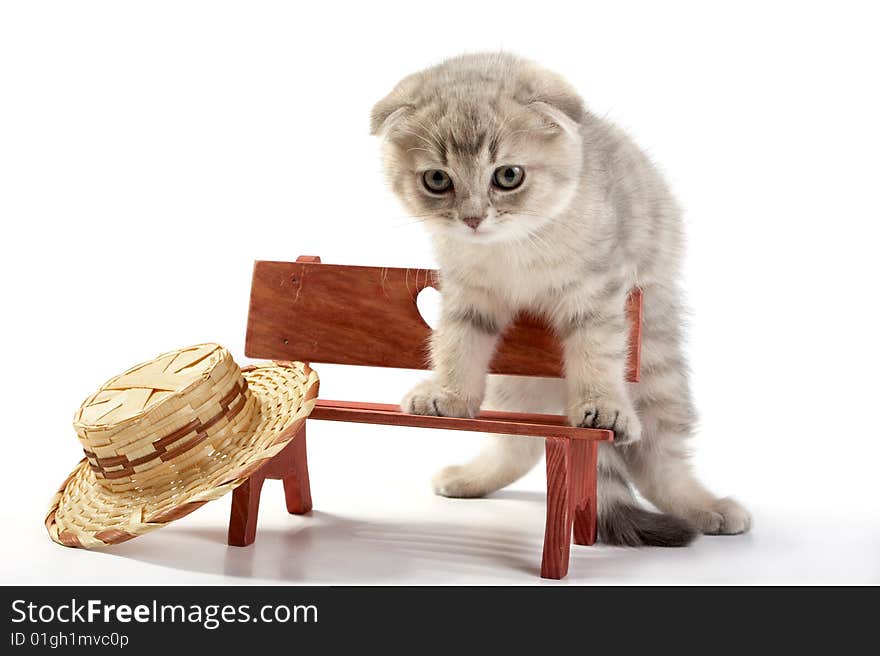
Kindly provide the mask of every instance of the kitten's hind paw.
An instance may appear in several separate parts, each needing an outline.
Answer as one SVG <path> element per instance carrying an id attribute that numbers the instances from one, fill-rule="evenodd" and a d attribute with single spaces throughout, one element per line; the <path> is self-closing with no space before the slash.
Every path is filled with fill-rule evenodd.
<path id="1" fill-rule="evenodd" d="M 413 414 L 452 417 L 461 417 L 472 418 L 479 412 L 480 401 L 467 399 L 452 393 L 442 387 L 432 380 L 426 380 L 419 384 L 406 395 L 401 403 L 402 412 Z"/>
<path id="2" fill-rule="evenodd" d="M 704 534 L 715 535 L 736 535 L 748 532 L 751 527 L 752 519 L 749 511 L 732 498 L 728 497 L 716 500 L 710 507 L 694 508 L 684 514 L 686 518 L 698 527 Z"/>
<path id="3" fill-rule="evenodd" d="M 571 406 L 568 413 L 569 421 L 574 426 L 609 430 L 614 432 L 614 443 L 619 446 L 635 443 L 641 439 L 641 424 L 634 410 L 629 404 L 598 401 L 591 400 L 575 404 Z"/>

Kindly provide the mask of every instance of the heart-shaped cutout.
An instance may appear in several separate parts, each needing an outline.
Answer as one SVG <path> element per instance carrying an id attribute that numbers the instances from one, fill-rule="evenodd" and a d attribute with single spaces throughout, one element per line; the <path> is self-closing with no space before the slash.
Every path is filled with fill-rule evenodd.
<path id="1" fill-rule="evenodd" d="M 421 290 L 418 295 L 416 301 L 417 307 L 423 320 L 433 330 L 439 325 L 439 321 L 441 310 L 441 295 L 439 291 L 434 288 L 429 286 Z"/>

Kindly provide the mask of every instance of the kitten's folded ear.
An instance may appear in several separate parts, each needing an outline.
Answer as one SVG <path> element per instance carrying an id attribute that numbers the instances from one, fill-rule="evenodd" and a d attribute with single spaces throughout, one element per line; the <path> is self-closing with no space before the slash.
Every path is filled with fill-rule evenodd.
<path id="1" fill-rule="evenodd" d="M 376 135 L 385 133 L 396 122 L 415 108 L 412 92 L 416 82 L 416 75 L 410 75 L 397 84 L 390 94 L 376 104 L 373 108 L 371 114 L 370 135 Z"/>
<path id="2" fill-rule="evenodd" d="M 518 86 L 519 90 L 517 99 L 525 105 L 531 107 L 544 114 L 556 122 L 563 124 L 568 121 L 578 124 L 582 124 L 587 117 L 587 112 L 579 95 L 562 77 L 550 71 L 534 66 L 528 66 L 521 72 Z"/>

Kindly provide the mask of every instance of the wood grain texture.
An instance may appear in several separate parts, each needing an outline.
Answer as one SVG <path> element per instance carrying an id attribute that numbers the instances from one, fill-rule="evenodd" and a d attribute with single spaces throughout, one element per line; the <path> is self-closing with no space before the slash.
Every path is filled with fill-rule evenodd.
<path id="1" fill-rule="evenodd" d="M 613 432 L 606 430 L 571 427 L 564 416 L 553 415 L 484 411 L 474 419 L 417 415 L 403 413 L 397 405 L 318 399 L 309 419 L 376 424 L 484 432 L 540 437 L 566 437 L 579 441 L 613 441 Z"/>
<path id="2" fill-rule="evenodd" d="M 541 574 L 541 578 L 562 579 L 568 572 L 572 531 L 570 452 L 572 441 L 564 438 L 549 438 L 545 440 L 547 492 L 546 519 Z"/>
<path id="3" fill-rule="evenodd" d="M 573 495 L 571 501 L 573 508 L 573 540 L 576 545 L 593 545 L 597 538 L 597 466 L 598 444 L 581 441 L 573 442 L 572 441 L 571 453 L 573 477 Z"/>
<path id="4" fill-rule="evenodd" d="M 245 351 L 248 357 L 294 360 L 340 364 L 425 369 L 428 365 L 426 346 L 430 330 L 418 311 L 415 298 L 422 289 L 435 283 L 432 270 L 329 265 L 317 263 L 256 262 L 254 269 Z"/>
<path id="5" fill-rule="evenodd" d="M 431 330 L 420 315 L 416 302 L 419 292 L 427 286 L 440 288 L 439 274 L 436 270 L 322 264 L 313 257 L 304 257 L 294 263 L 259 261 L 254 266 L 245 351 L 249 357 L 340 364 L 422 369 L 429 369 L 428 342 Z M 563 376 L 562 353 L 558 340 L 542 319 L 521 315 L 505 332 L 490 367 L 491 373 L 556 377 Z M 641 297 L 636 289 L 627 303 L 627 316 L 631 322 L 629 380 L 637 380 Z"/>
<path id="6" fill-rule="evenodd" d="M 628 358 L 626 372 L 626 378 L 628 382 L 640 382 L 642 316 L 643 304 L 643 293 L 641 289 L 635 287 L 630 293 L 627 299 L 625 311 L 630 326 Z"/>

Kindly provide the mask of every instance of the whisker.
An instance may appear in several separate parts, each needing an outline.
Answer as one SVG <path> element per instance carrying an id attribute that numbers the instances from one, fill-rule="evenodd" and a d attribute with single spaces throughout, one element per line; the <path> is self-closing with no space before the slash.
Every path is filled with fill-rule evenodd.
<path id="1" fill-rule="evenodd" d="M 393 224 L 388 227 L 395 229 L 404 227 L 408 227 L 422 223 L 428 220 L 428 218 L 424 218 L 397 224 Z"/>

